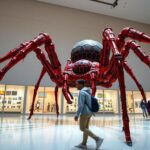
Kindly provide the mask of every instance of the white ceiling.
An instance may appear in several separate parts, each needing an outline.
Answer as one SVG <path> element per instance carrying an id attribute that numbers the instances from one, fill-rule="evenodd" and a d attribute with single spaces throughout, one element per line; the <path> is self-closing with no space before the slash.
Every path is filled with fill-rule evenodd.
<path id="1" fill-rule="evenodd" d="M 106 5 L 98 3 L 88 0 L 36 0 L 39 1 L 54 4 L 68 7 L 73 8 L 74 8 L 91 12 L 112 16 L 124 19 L 131 20 L 147 24 L 150 24 L 150 0 L 119 0 L 118 4 L 119 5 L 114 8 L 111 8 L 111 6 Z M 103 1 L 112 3 L 116 0 L 100 0 Z"/>

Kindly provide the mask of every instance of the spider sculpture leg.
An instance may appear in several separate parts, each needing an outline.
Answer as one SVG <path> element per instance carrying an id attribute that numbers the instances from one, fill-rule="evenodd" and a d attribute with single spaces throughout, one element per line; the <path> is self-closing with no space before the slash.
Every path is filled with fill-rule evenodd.
<path id="1" fill-rule="evenodd" d="M 60 77 L 62 71 L 61 70 L 61 65 L 59 61 L 56 53 L 54 44 L 50 42 L 46 42 L 45 45 L 45 50 L 47 51 L 49 59 L 50 59 L 51 65 L 55 72 L 55 77 L 59 79 L 61 78 L 62 80 L 62 76 Z M 70 92 L 69 92 L 67 83 L 68 75 L 64 77 L 65 79 L 65 81 L 63 83 L 62 88 L 63 86 L 62 91 L 66 99 L 68 104 L 70 104 L 73 102 L 69 99 L 71 98 L 72 100 L 73 98 Z M 55 109 L 58 110 L 58 107 Z M 56 103 L 57 101 L 55 98 Z M 55 91 L 57 91 L 56 88 Z M 58 97 L 54 97 L 56 98 Z"/>
<path id="2" fill-rule="evenodd" d="M 134 51 L 133 52 L 137 55 L 139 59 L 149 67 L 150 67 L 150 60 L 148 56 L 149 55 L 146 55 L 139 45 L 133 41 L 132 40 L 128 41 L 125 45 L 125 48 L 122 52 L 123 57 L 125 57 L 122 59 L 126 60 L 124 59 L 128 56 L 129 52 L 130 49 Z M 135 82 L 138 88 L 139 89 L 144 100 L 146 101 L 146 98 L 144 90 L 141 84 L 139 83 L 131 69 L 126 62 L 127 61 L 123 61 L 123 66 L 126 71 L 131 77 Z"/>
<path id="3" fill-rule="evenodd" d="M 46 72 L 48 73 L 52 81 L 53 81 L 57 82 L 55 83 L 59 85 L 60 84 L 58 79 L 56 78 L 54 70 L 53 70 L 51 65 L 47 59 L 46 58 L 44 54 L 41 49 L 38 48 L 33 51 L 35 52 L 37 57 L 41 62 L 41 63 L 44 67 L 42 71 L 39 79 L 37 85 L 36 83 L 34 95 L 36 96 L 37 90 L 39 86 L 39 84 L 42 78 Z M 55 89 L 55 96 L 56 108 L 57 116 L 59 115 L 58 100 L 57 96 L 58 92 L 58 86 L 56 86 Z M 33 97 L 33 101 L 35 100 L 35 97 Z M 33 104 L 32 106 L 34 107 L 34 102 L 32 102 Z"/>
<path id="4" fill-rule="evenodd" d="M 46 42 L 45 45 L 45 49 L 48 54 L 49 59 L 51 63 L 51 67 L 55 70 L 56 74 L 54 75 L 57 76 L 59 79 L 58 74 L 61 73 L 61 65 L 59 61 L 55 51 L 55 47 L 53 43 L 50 41 L 48 42 Z M 31 108 L 29 119 L 30 119 L 33 113 L 34 107 L 35 98 L 37 93 L 37 91 L 39 87 L 40 82 L 42 78 L 39 78 L 39 79 L 35 87 L 34 92 L 32 103 Z M 59 89 L 55 88 L 55 95 L 56 109 L 57 117 L 59 114 L 59 109 L 57 99 L 58 99 L 57 96 L 58 90 Z M 43 75 L 44 77 L 45 72 Z M 42 75 L 42 72 L 41 73 Z"/>
<path id="5" fill-rule="evenodd" d="M 58 88 L 60 87 L 56 86 L 55 89 L 55 98 L 56 108 L 57 118 L 59 114 L 59 110 L 58 99 Z"/>
<path id="6" fill-rule="evenodd" d="M 91 73 L 92 87 L 91 85 L 92 89 L 92 94 L 94 97 L 96 93 L 96 89 L 95 78 L 95 73 Z"/>
<path id="7" fill-rule="evenodd" d="M 125 44 L 125 50 L 122 52 L 126 51 L 128 51 L 124 53 L 127 55 L 128 55 L 130 49 L 133 50 L 133 51 L 143 63 L 145 63 L 150 69 L 150 60 L 148 56 L 149 55 L 146 55 L 144 51 L 140 46 L 141 45 L 139 45 L 134 41 L 131 40 L 126 43 L 128 44 Z"/>
<path id="8" fill-rule="evenodd" d="M 132 51 L 133 49 L 133 51 L 143 63 L 145 63 L 150 69 L 150 60 L 148 56 L 149 55 L 146 55 L 144 51 L 140 46 L 141 45 L 139 45 L 134 41 L 130 40 L 125 44 L 124 48 L 125 47 L 122 52 L 122 54 L 124 58 L 124 59 L 128 56 L 130 48 Z M 124 62 L 123 65 L 125 69 L 127 72 L 135 82 L 140 91 L 142 96 L 146 103 L 146 98 L 143 88 L 139 82 L 137 80 L 134 74 L 133 75 L 132 69 L 128 66 L 126 62 Z"/>
<path id="9" fill-rule="evenodd" d="M 129 121 L 129 119 L 127 111 L 126 96 L 125 84 L 124 75 L 124 71 L 122 65 L 120 61 L 116 61 L 116 63 L 118 70 L 118 78 L 120 89 L 121 98 L 122 106 L 122 111 L 123 117 L 122 115 L 123 119 L 123 127 L 125 134 L 126 141 L 129 146 L 132 146 L 132 142 L 130 134 Z"/>
<path id="10" fill-rule="evenodd" d="M 57 75 L 59 74 L 60 76 L 61 72 L 61 69 L 59 61 L 55 52 L 54 45 L 52 44 L 46 43 L 46 44 L 45 48 L 48 54 L 49 58 L 51 62 L 51 64 L 49 63 L 41 49 L 38 48 L 33 51 L 36 53 L 37 57 L 41 62 L 44 67 L 42 71 L 39 79 L 35 87 L 34 92 L 33 99 L 32 103 L 31 110 L 29 118 L 30 119 L 33 113 L 34 107 L 35 98 L 37 93 L 37 91 L 39 87 L 40 82 L 44 75 L 47 71 L 51 79 L 55 81 L 56 79 L 56 81 L 60 79 L 63 80 L 62 78 Z M 56 86 L 55 89 L 55 94 L 56 110 L 57 116 L 59 115 L 58 98 L 57 93 L 58 95 L 58 86 Z M 58 82 L 59 83 L 55 82 L 59 85 L 61 84 Z M 54 61 L 53 57 L 56 58 Z M 46 68 L 46 72 L 45 69 L 45 67 Z"/>
<path id="11" fill-rule="evenodd" d="M 54 69 L 57 74 L 55 75 L 58 76 L 56 75 L 62 72 L 61 69 L 61 65 L 59 61 L 58 57 L 56 53 L 54 44 L 50 41 L 48 42 L 46 42 L 45 45 L 45 50 L 47 51 L 49 59 L 51 63 L 52 68 Z"/>
<path id="12" fill-rule="evenodd" d="M 43 59 L 42 63 L 45 69 L 51 78 L 53 82 L 55 82 L 57 85 L 62 86 L 63 82 L 63 79 L 61 71 L 61 66 L 60 64 L 54 48 L 54 44 L 52 42 L 50 38 L 47 34 L 43 33 L 40 34 L 40 35 L 33 40 L 20 45 L 18 48 L 12 50 L 4 56 L 5 57 L 0 58 L 0 62 L 7 61 L 5 60 L 11 59 L 9 63 L 0 71 L 0 79 L 2 79 L 7 71 L 20 61 L 25 58 L 26 55 L 32 51 L 35 51 L 37 55 L 40 60 Z M 30 119 L 33 113 L 34 105 L 34 103 L 36 95 L 40 82 L 45 73 L 42 72 L 45 72 L 46 71 L 42 71 L 39 79 L 35 87 L 33 99 L 31 110 L 29 118 Z M 36 47 L 43 45 L 43 44 L 45 45 L 45 49 L 48 55 L 49 59 L 51 63 L 50 64 L 44 55 L 43 57 L 43 53 Z M 41 78 L 42 73 L 43 75 Z M 39 54 L 42 53 L 41 55 Z M 45 62 L 43 61 L 46 60 Z M 39 51 L 41 52 L 38 52 Z"/>
<path id="13" fill-rule="evenodd" d="M 119 48 L 122 54 L 123 55 L 124 55 L 124 51 L 129 51 L 129 49 L 133 50 L 133 51 L 141 60 L 142 61 L 146 64 L 147 64 L 150 69 L 150 58 L 149 60 L 148 55 L 146 55 L 139 45 L 134 41 L 132 40 L 128 40 L 130 41 L 125 42 L 125 39 L 129 37 L 129 38 L 142 42 L 146 43 L 150 43 L 150 37 L 142 32 L 141 32 L 129 27 L 125 28 L 124 28 L 120 34 L 119 34 L 117 39 L 116 40 L 117 45 Z M 125 55 L 129 55 L 127 54 L 129 53 L 125 52 Z M 127 56 L 123 57 L 125 58 Z M 124 49 L 125 46 L 125 50 Z"/>
<path id="14" fill-rule="evenodd" d="M 68 91 L 68 87 L 69 88 L 67 83 L 68 81 L 68 74 L 64 74 L 64 81 L 62 89 L 62 92 L 66 99 L 68 104 L 72 104 L 72 101 L 69 99 L 74 98 L 69 94 L 72 94 Z"/>
<path id="15" fill-rule="evenodd" d="M 121 45 L 119 44 L 123 45 L 124 43 L 125 38 L 127 38 L 128 37 L 138 41 L 146 43 L 150 43 L 150 37 L 142 32 L 138 31 L 133 28 L 129 27 L 125 28 L 124 28 L 118 36 L 117 42 L 120 42 L 117 44 Z"/>
<path id="16" fill-rule="evenodd" d="M 58 78 L 57 74 L 58 75 L 57 73 L 61 73 L 61 65 L 58 59 L 57 55 L 55 51 L 55 47 L 53 43 L 50 41 L 48 42 L 46 42 L 45 45 L 45 49 L 48 55 L 49 59 L 51 63 L 51 67 L 56 71 L 54 72 L 58 72 L 55 74 Z M 34 92 L 33 99 L 31 107 L 32 108 L 30 113 L 31 115 L 29 116 L 29 120 L 31 118 L 30 116 L 32 116 L 34 108 L 35 96 L 36 98 L 37 91 L 39 87 L 40 82 L 42 78 L 41 77 L 40 75 L 40 77 L 35 87 Z M 58 99 L 58 86 L 56 86 L 55 89 L 55 95 L 56 109 L 57 117 L 59 114 Z M 43 74 L 44 69 L 45 70 L 43 67 L 43 71 L 41 73 L 42 77 L 44 76 L 45 73 Z"/>
<path id="17" fill-rule="evenodd" d="M 143 98 L 143 100 L 147 101 L 146 100 L 146 96 L 144 90 L 142 86 L 137 79 L 132 71 L 132 70 L 125 61 L 124 63 L 123 61 L 123 66 L 126 71 L 134 81 L 135 82 L 137 86 L 140 91 Z"/>
<path id="18" fill-rule="evenodd" d="M 19 44 L 21 45 L 17 48 L 12 49 L 10 52 L 8 52 L 5 56 L 0 58 L 0 63 L 1 63 L 9 59 L 15 57 L 13 56 L 17 55 L 18 52 L 24 48 L 30 43 L 26 42 L 26 43 Z"/>
<path id="19" fill-rule="evenodd" d="M 71 98 L 72 100 L 73 98 L 73 96 L 69 89 L 69 86 L 67 90 Z"/>
<path id="20" fill-rule="evenodd" d="M 28 120 L 31 119 L 31 118 L 33 114 L 34 108 L 35 100 L 39 86 L 42 79 L 46 72 L 45 68 L 43 67 L 39 78 L 35 86 L 34 91 L 32 102 L 30 110 L 30 114 L 29 115 Z"/>
<path id="21" fill-rule="evenodd" d="M 117 73 L 115 64 L 114 60 L 114 56 L 113 55 L 109 61 L 109 65 L 107 66 L 101 66 L 100 70 L 102 71 L 100 71 L 101 77 L 102 78 L 104 79 L 104 84 L 106 88 L 109 87 L 107 88 L 111 87 L 112 83 L 116 80 L 117 76 Z"/>
<path id="22" fill-rule="evenodd" d="M 102 40 L 103 44 L 103 49 L 100 60 L 101 64 L 100 62 L 101 66 L 102 67 L 108 66 L 109 62 L 110 50 L 110 48 L 108 44 L 107 45 L 107 41 L 104 37 Z"/>
<path id="23" fill-rule="evenodd" d="M 38 81 L 35 86 L 33 97 L 31 108 L 29 117 L 28 118 L 28 119 L 32 119 L 31 118 L 33 114 L 34 108 L 35 99 L 37 94 L 37 91 L 39 87 L 41 81 L 47 70 L 47 72 L 48 72 L 51 79 L 54 80 L 55 75 L 52 68 L 45 56 L 44 53 L 42 53 L 41 49 L 37 48 L 38 49 L 34 50 L 37 55 L 38 59 L 40 60 L 43 65 L 44 66 L 42 70 L 39 78 Z M 57 115 L 59 115 L 58 105 L 57 100 L 56 93 L 57 95 L 57 88 L 55 91 L 56 94 L 55 95 L 56 105 Z"/>
<path id="24" fill-rule="evenodd" d="M 123 67 L 121 62 L 122 58 L 122 56 L 120 52 L 119 52 L 117 47 L 116 45 L 116 41 L 113 31 L 112 33 L 112 29 L 108 28 L 106 29 L 105 29 L 103 33 L 103 37 L 106 41 L 108 46 L 109 46 L 113 53 L 114 61 L 115 62 L 113 62 L 115 66 L 114 68 L 117 72 L 117 76 L 119 84 L 121 97 L 122 107 L 122 111 L 123 125 L 126 141 L 126 142 L 130 147 L 132 144 L 132 140 L 131 140 L 129 124 L 129 119 L 127 111 L 126 96 L 125 87 L 124 72 Z"/>
<path id="25" fill-rule="evenodd" d="M 55 77 L 59 79 L 61 78 L 62 82 L 63 81 L 62 77 L 58 77 L 61 75 L 61 66 L 56 53 L 55 50 L 54 44 L 50 42 L 46 42 L 45 45 L 45 50 L 47 51 L 49 59 L 50 59 L 51 65 L 52 67 L 55 71 Z M 70 104 L 73 102 L 70 100 L 70 96 L 73 100 L 73 98 L 68 88 L 67 84 L 68 74 L 65 78 L 64 76 L 65 80 L 63 84 L 60 84 L 63 86 L 62 91 L 66 99 L 68 104 Z M 58 86 L 56 86 L 55 89 L 55 97 L 56 107 L 57 117 L 59 114 L 58 99 Z"/>
<path id="26" fill-rule="evenodd" d="M 13 51 L 10 52 L 0 59 L 2 61 L 4 61 L 11 58 L 11 59 L 7 65 L 3 68 L 0 71 L 0 80 L 2 80 L 2 79 L 8 70 L 10 69 L 16 64 L 20 61 L 25 58 L 26 55 L 35 49 L 39 46 L 40 46 L 46 43 L 47 45 L 47 43 L 51 43 L 51 39 L 50 38 L 47 34 L 43 33 L 42 33 L 33 40 L 22 45 L 18 48 Z M 60 74 L 62 72 L 57 73 L 59 72 L 56 73 Z M 56 60 L 58 60 L 57 58 L 56 56 Z"/>

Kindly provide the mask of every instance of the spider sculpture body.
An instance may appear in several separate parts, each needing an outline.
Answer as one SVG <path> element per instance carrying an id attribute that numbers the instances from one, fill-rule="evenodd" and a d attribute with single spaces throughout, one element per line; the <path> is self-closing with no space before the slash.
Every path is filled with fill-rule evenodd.
<path id="1" fill-rule="evenodd" d="M 146 97 L 143 88 L 127 63 L 126 59 L 131 49 L 138 58 L 150 68 L 150 60 L 148 56 L 144 53 L 142 49 L 134 40 L 146 43 L 150 43 L 150 37 L 142 32 L 141 32 L 129 27 L 122 29 L 120 34 L 116 37 L 111 28 L 107 28 L 103 31 L 102 42 L 102 46 L 99 42 L 91 40 L 86 40 L 78 42 L 73 48 L 71 54 L 71 59 L 67 61 L 64 71 L 62 71 L 60 63 L 56 53 L 55 48 L 50 36 L 45 33 L 40 33 L 39 36 L 28 42 L 23 43 L 18 47 L 13 49 L 4 56 L 0 58 L 0 63 L 10 59 L 7 65 L 3 67 L 0 71 L 0 80 L 2 80 L 5 74 L 15 65 L 26 57 L 29 53 L 33 51 L 43 66 L 38 80 L 35 86 L 33 98 L 29 118 L 30 119 L 33 114 L 35 100 L 38 88 L 43 77 L 47 73 L 52 81 L 56 83 L 55 92 L 55 96 L 57 115 L 59 114 L 59 109 L 58 102 L 57 98 L 58 88 L 62 88 L 62 92 L 67 101 L 68 104 L 72 103 L 71 98 L 73 98 L 69 90 L 69 87 L 75 87 L 75 83 L 77 79 L 83 79 L 87 82 L 85 83 L 92 88 L 92 95 L 95 95 L 96 91 L 96 86 L 100 86 L 108 88 L 112 86 L 112 84 L 118 79 L 120 90 L 122 109 L 123 127 L 126 141 L 128 145 L 132 145 L 129 126 L 129 119 L 127 111 L 126 98 L 125 84 L 124 75 L 124 70 L 128 73 L 130 77 L 134 80 L 144 100 L 146 100 Z M 44 51 L 39 47 L 44 45 Z M 126 38 L 132 38 L 129 40 Z M 48 54 L 47 58 L 45 54 Z"/>

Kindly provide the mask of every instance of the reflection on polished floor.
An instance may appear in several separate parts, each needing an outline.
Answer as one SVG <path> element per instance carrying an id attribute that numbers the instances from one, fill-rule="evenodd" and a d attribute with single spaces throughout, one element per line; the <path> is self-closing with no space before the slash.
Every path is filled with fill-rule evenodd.
<path id="1" fill-rule="evenodd" d="M 73 116 L 60 116 L 58 119 L 54 116 L 35 116 L 29 121 L 27 120 L 27 116 L 23 117 L 24 116 L 0 116 L 0 150 L 80 150 L 73 147 L 81 142 L 82 134 L 79 129 L 78 124 L 73 120 Z M 124 142 L 124 135 L 121 130 L 122 124 L 120 116 L 97 116 L 92 118 L 90 127 L 92 131 L 93 131 L 99 135 L 104 138 L 104 142 L 100 149 L 103 150 L 150 150 L 150 142 L 149 144 L 150 136 L 150 119 L 145 119 L 141 116 L 130 116 L 130 123 L 131 133 L 133 141 L 133 147 L 128 147 Z M 89 138 L 88 143 L 88 150 L 94 150 L 95 144 L 93 140 Z"/>

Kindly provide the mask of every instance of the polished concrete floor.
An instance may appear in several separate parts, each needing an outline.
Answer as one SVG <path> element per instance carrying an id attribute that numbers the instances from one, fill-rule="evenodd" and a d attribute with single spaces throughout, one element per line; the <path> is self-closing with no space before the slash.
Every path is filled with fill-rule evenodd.
<path id="1" fill-rule="evenodd" d="M 60 116 L 58 119 L 54 116 L 35 116 L 29 121 L 27 120 L 27 116 L 18 116 L 0 115 L 0 150 L 80 150 L 74 146 L 80 143 L 82 138 L 82 134 L 79 129 L 78 124 L 73 120 L 73 116 Z M 100 136 L 104 138 L 104 141 L 100 149 L 101 150 L 150 150 L 150 119 L 148 118 L 146 119 L 141 116 L 130 116 L 130 125 L 132 138 L 134 146 L 130 147 L 125 144 L 124 135 L 121 130 L 122 124 L 120 116 L 108 116 L 102 115 L 104 116 L 96 116 L 91 119 L 91 127 L 90 125 L 91 130 Z M 88 141 L 88 150 L 95 150 L 95 142 L 89 138 Z"/>

